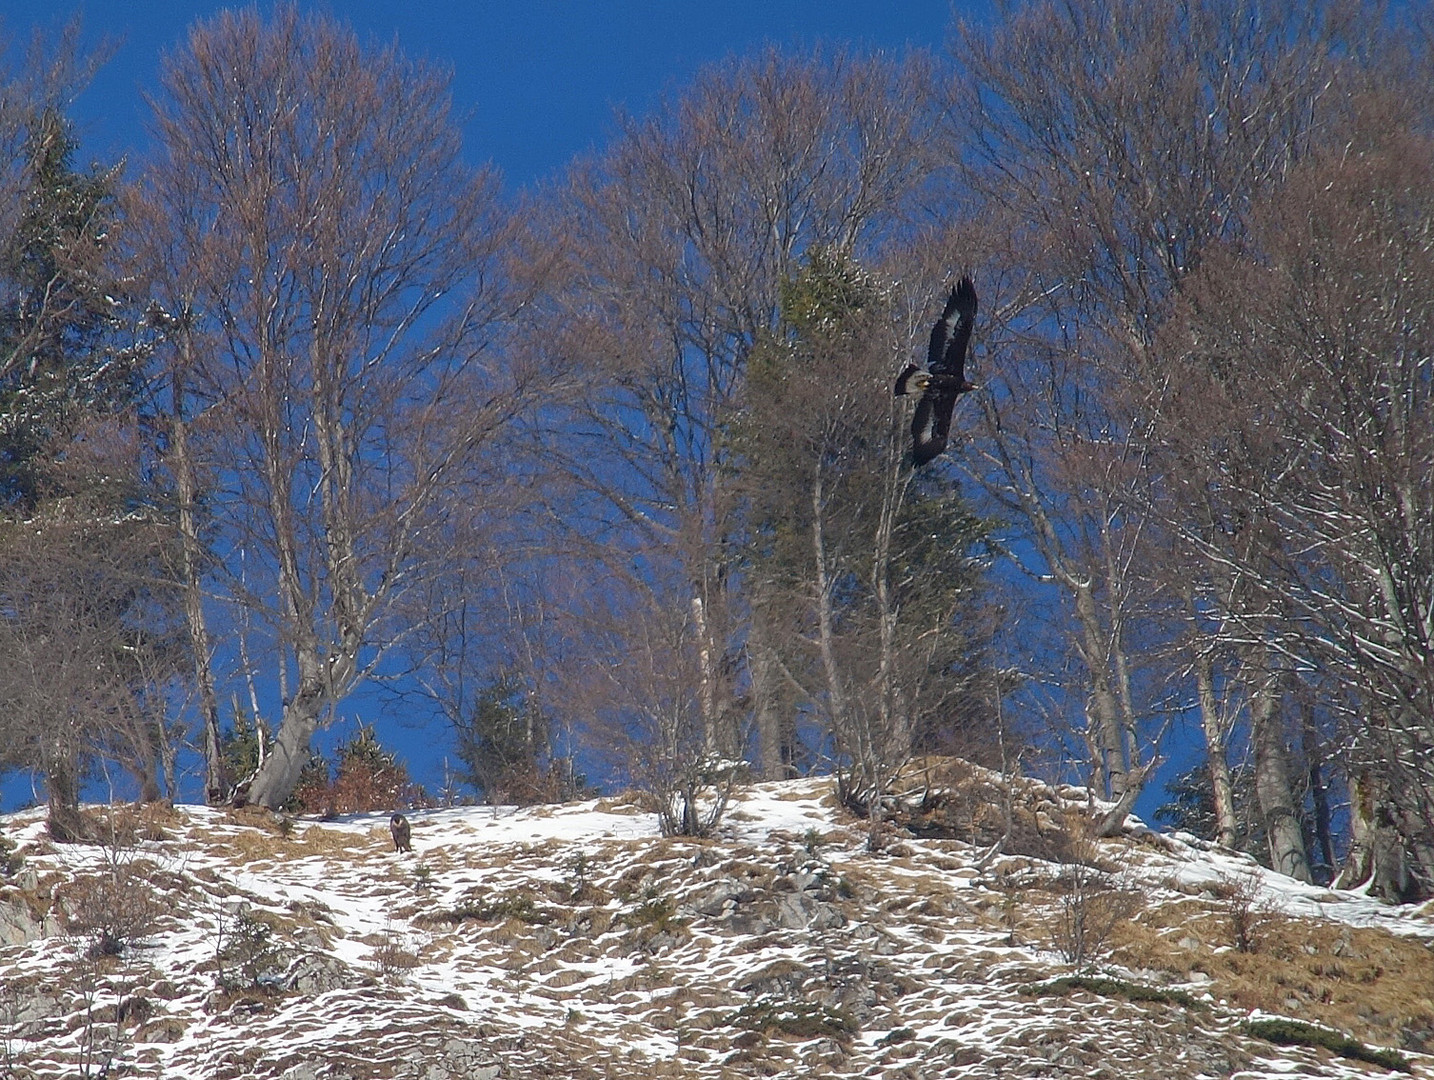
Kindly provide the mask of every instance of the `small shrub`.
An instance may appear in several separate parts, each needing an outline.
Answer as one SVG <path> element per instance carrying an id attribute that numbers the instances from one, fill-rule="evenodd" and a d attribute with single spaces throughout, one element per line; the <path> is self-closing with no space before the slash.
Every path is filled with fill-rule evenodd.
<path id="1" fill-rule="evenodd" d="M 580 851 L 568 861 L 565 885 L 569 901 L 573 903 L 593 902 L 601 899 L 602 890 L 597 887 L 591 879 L 592 864 L 586 852 Z"/>
<path id="2" fill-rule="evenodd" d="M 221 917 L 216 944 L 216 983 L 225 991 L 277 990 L 276 972 L 283 968 L 283 946 L 273 938 L 273 927 L 243 909 L 230 918 Z"/>
<path id="3" fill-rule="evenodd" d="M 1020 893 L 1008 890 L 1002 893 L 1000 904 L 1000 912 L 1001 924 L 1005 931 L 1005 943 L 1010 947 L 1015 947 L 1023 943 L 1021 932 L 1028 920 L 1027 914 L 1022 907 Z"/>
<path id="4" fill-rule="evenodd" d="M 47 829 L 52 839 L 57 843 L 96 844 L 117 850 L 133 848 L 142 841 L 162 842 L 170 839 L 164 825 L 178 820 L 173 807 L 165 803 L 92 808 L 67 808 L 51 805 Z"/>
<path id="5" fill-rule="evenodd" d="M 809 827 L 802 836 L 802 845 L 809 855 L 817 857 L 826 843 L 826 837 L 814 827 Z"/>
<path id="6" fill-rule="evenodd" d="M 88 951 L 91 957 L 123 955 L 130 945 L 151 935 L 157 930 L 168 906 L 149 881 L 155 868 L 148 860 L 137 862 L 117 855 L 97 873 L 77 878 L 57 891 L 66 915 L 67 930 L 78 936 L 94 936 Z"/>
<path id="7" fill-rule="evenodd" d="M 416 951 L 409 947 L 401 935 L 388 928 L 384 932 L 372 956 L 372 962 L 379 978 L 386 982 L 395 982 L 406 972 L 418 967 L 421 961 Z"/>
<path id="8" fill-rule="evenodd" d="M 24 857 L 18 854 L 12 841 L 0 835 L 0 876 L 13 877 L 20 869 L 24 862 Z"/>
<path id="9" fill-rule="evenodd" d="M 136 969 L 128 964 L 112 965 L 93 952 L 62 976 L 64 983 L 77 994 L 79 1007 L 73 1017 L 71 1035 L 76 1055 L 70 1059 L 72 1071 L 65 1074 L 85 1079 L 116 1076 L 116 1066 L 133 1043 L 125 1026 L 142 1015 L 146 1007 L 134 994 Z M 15 1078 L 34 1075 L 26 1070 L 12 1074 Z M 12 1075 L 9 1071 L 2 1074 L 9 1080 Z"/>
<path id="10" fill-rule="evenodd" d="M 331 817 L 342 814 L 393 810 L 400 807 L 423 805 L 428 801 L 425 793 L 411 782 L 406 767 L 395 754 L 383 748 L 371 727 L 361 727 L 350 739 L 335 750 L 332 763 L 315 754 L 305 766 L 294 792 L 285 805 L 287 811 Z"/>
<path id="11" fill-rule="evenodd" d="M 465 921 L 498 922 L 513 920 L 531 925 L 548 925 L 555 920 L 556 913 L 551 909 L 538 907 L 530 896 L 524 893 L 511 893 L 504 895 L 464 901 L 454 908 L 433 917 L 438 920 L 456 923 Z"/>
<path id="12" fill-rule="evenodd" d="M 478 693 L 469 711 L 453 718 L 457 755 L 460 761 L 459 779 L 482 793 L 484 803 L 527 805 L 560 802 L 588 794 L 586 778 L 575 772 L 572 759 L 555 754 L 551 733 L 553 723 L 524 678 L 510 671 L 491 679 Z"/>
<path id="13" fill-rule="evenodd" d="M 1261 897 L 1258 877 L 1254 873 L 1235 877 L 1224 877 L 1213 891 L 1221 904 L 1233 947 L 1240 953 L 1255 953 L 1259 950 L 1275 916 L 1275 909 L 1271 901 Z"/>
<path id="14" fill-rule="evenodd" d="M 658 932 L 668 931 L 676 923 L 676 903 L 672 898 L 653 895 L 649 895 L 643 902 L 622 917 L 624 922 L 632 929 L 651 928 Z"/>
<path id="15" fill-rule="evenodd" d="M 1124 882 L 1085 862 L 1075 862 L 1064 867 L 1057 879 L 1058 907 L 1054 929 L 1055 945 L 1066 962 L 1083 968 L 1103 955 L 1110 935 L 1117 926 L 1133 917 L 1141 905 L 1140 894 Z"/>
<path id="16" fill-rule="evenodd" d="M 419 891 L 426 891 L 432 888 L 434 884 L 432 869 L 426 863 L 418 863 L 413 870 L 413 887 Z"/>
<path id="17" fill-rule="evenodd" d="M 1290 1019 L 1274 1018 L 1249 1021 L 1244 1027 L 1248 1034 L 1281 1045 L 1294 1045 L 1325 1048 L 1339 1056 L 1362 1061 L 1388 1069 L 1412 1074 L 1412 1066 L 1408 1059 L 1396 1051 L 1369 1047 L 1337 1031 Z"/>
<path id="18" fill-rule="evenodd" d="M 871 821 L 868 829 L 865 846 L 867 851 L 872 854 L 880 854 L 885 853 L 896 838 L 896 828 L 887 820 L 879 818 Z"/>

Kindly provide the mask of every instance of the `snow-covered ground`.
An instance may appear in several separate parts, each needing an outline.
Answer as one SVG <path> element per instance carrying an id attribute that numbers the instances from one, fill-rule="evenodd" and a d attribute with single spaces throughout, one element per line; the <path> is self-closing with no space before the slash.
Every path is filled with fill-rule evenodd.
<path id="1" fill-rule="evenodd" d="M 392 852 L 385 814 L 281 824 L 262 814 L 182 806 L 155 823 L 163 836 L 124 849 L 50 844 L 38 811 L 0 819 L 23 861 L 0 887 L 0 1078 L 71 1076 L 355 1078 L 696 1077 L 1355 1077 L 1380 1072 L 1377 1066 L 1310 1047 L 1276 1045 L 1247 1032 L 1249 1019 L 1282 1014 L 1332 1024 L 1372 1045 L 1400 1043 L 1416 1075 L 1434 1075 L 1433 1059 L 1413 1051 L 1434 1036 L 1434 919 L 1429 912 L 1293 882 L 1195 840 L 1134 830 L 1125 838 L 1079 849 L 1102 870 L 1083 876 L 1026 845 L 986 859 L 990 840 L 888 835 L 881 844 L 837 810 L 826 779 L 751 786 L 734 801 L 717 838 L 661 838 L 655 816 L 621 800 L 535 808 L 462 808 L 412 812 L 413 853 Z M 1085 917 L 1091 960 L 1085 971 L 1117 980 L 1056 991 L 1050 980 L 1076 971 L 1068 962 L 1074 916 Z M 1045 806 L 1042 828 L 1068 828 L 1084 804 L 1030 783 L 1021 799 Z M 1228 931 L 1233 894 L 1243 896 L 1259 940 L 1251 952 L 1234 950 Z M 118 920 L 121 954 L 96 956 L 97 925 Z"/>

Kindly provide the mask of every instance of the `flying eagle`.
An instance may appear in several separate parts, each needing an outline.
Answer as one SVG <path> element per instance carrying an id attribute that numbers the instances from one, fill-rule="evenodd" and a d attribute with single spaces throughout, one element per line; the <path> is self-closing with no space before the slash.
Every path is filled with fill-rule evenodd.
<path id="1" fill-rule="evenodd" d="M 941 315 L 932 329 L 928 357 L 928 372 L 910 363 L 899 375 L 893 390 L 896 396 L 920 392 L 912 423 L 914 465 L 919 467 L 931 461 L 945 449 L 955 402 L 960 394 L 976 389 L 965 377 L 965 361 L 977 308 L 977 297 L 971 277 L 963 276 L 948 298 Z"/>

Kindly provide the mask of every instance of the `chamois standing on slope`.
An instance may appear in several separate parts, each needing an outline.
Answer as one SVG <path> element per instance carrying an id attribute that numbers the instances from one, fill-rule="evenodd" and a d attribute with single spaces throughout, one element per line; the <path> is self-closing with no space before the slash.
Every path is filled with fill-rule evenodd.
<path id="1" fill-rule="evenodd" d="M 411 852 L 411 828 L 407 819 L 401 813 L 394 813 L 390 820 L 390 830 L 396 852 Z"/>

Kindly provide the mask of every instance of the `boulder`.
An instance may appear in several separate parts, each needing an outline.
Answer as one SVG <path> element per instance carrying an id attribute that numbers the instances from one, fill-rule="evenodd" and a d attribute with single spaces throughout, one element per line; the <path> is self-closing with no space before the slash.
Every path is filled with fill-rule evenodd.
<path id="1" fill-rule="evenodd" d="M 320 953 L 310 953 L 301 957 L 290 966 L 284 977 L 284 988 L 305 995 L 317 995 L 340 989 L 350 989 L 361 984 L 364 980 L 353 972 L 346 964 L 334 957 Z"/>
<path id="2" fill-rule="evenodd" d="M 13 894 L 8 898 L 0 900 L 0 946 L 10 946 L 22 944 L 45 936 L 45 922 L 44 917 L 36 914 L 23 894 Z"/>

